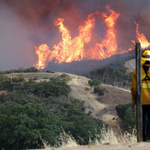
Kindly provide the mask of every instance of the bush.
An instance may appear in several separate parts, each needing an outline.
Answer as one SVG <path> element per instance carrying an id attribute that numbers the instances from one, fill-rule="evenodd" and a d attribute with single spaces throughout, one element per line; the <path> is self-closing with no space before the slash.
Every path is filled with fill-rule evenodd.
<path id="1" fill-rule="evenodd" d="M 97 80 L 93 79 L 95 80 L 89 80 L 88 82 L 91 87 L 93 86 L 97 86 L 101 84 L 101 82 Z"/>
<path id="2" fill-rule="evenodd" d="M 52 70 L 47 70 L 44 72 L 50 73 L 51 71 Z"/>
<path id="3" fill-rule="evenodd" d="M 43 79 L 48 79 L 48 77 L 43 77 Z"/>
<path id="4" fill-rule="evenodd" d="M 0 74 L 0 82 L 6 82 L 4 81 L 9 80 L 11 79 L 6 76 L 7 75 Z"/>
<path id="5" fill-rule="evenodd" d="M 90 139 L 93 143 L 96 139 L 99 140 L 101 139 L 101 128 L 102 130 L 103 126 L 105 126 L 107 130 L 108 125 L 106 124 L 102 121 L 91 116 L 84 115 L 80 117 L 79 117 L 77 121 L 72 125 L 72 129 L 71 132 L 73 137 L 74 137 L 78 144 L 85 145 L 90 144 Z M 100 136 L 97 136 L 98 135 Z"/>
<path id="6" fill-rule="evenodd" d="M 17 82 L 18 83 L 19 82 L 19 78 L 15 77 L 13 77 L 12 80 L 13 82 Z"/>
<path id="7" fill-rule="evenodd" d="M 24 72 L 39 72 L 39 70 L 38 69 L 34 67 L 31 67 L 26 69 L 25 68 Z"/>
<path id="8" fill-rule="evenodd" d="M 105 93 L 106 89 L 102 89 L 99 87 L 94 87 L 94 93 L 98 93 L 98 95 L 103 96 L 104 96 L 104 91 Z"/>
<path id="9" fill-rule="evenodd" d="M 132 107 L 130 103 L 126 104 L 121 104 L 117 105 L 115 109 L 116 109 L 117 113 L 117 114 L 126 124 L 129 129 L 129 126 L 132 130 L 135 126 L 136 128 L 136 109 Z"/>
<path id="10" fill-rule="evenodd" d="M 20 73 L 21 74 L 17 74 L 17 78 L 19 79 L 19 82 L 21 82 L 25 80 L 24 77 L 24 75 Z"/>
<path id="11" fill-rule="evenodd" d="M 128 127 L 132 129 L 136 127 L 136 112 L 134 108 L 130 107 L 127 107 L 129 108 L 125 111 L 124 120 L 124 121 Z"/>
<path id="12" fill-rule="evenodd" d="M 47 97 L 51 96 L 58 97 L 62 95 L 68 96 L 68 95 L 71 91 L 71 89 L 69 85 L 64 81 L 59 79 L 60 78 L 52 78 L 50 79 L 52 80 L 47 82 L 47 81 L 36 83 L 26 83 L 17 87 L 16 90 L 20 92 L 24 92 L 28 94 L 33 94 L 40 97 Z"/>
<path id="13" fill-rule="evenodd" d="M 91 88 L 85 87 L 86 92 L 87 91 L 91 90 Z"/>
<path id="14" fill-rule="evenodd" d="M 38 80 L 38 76 L 34 76 L 33 79 L 34 80 Z"/>
<path id="15" fill-rule="evenodd" d="M 14 93 L 16 92 L 5 95 L 0 95 L 1 96 L 0 101 L 1 102 L 5 103 L 5 107 L 8 103 L 13 103 L 15 105 L 19 104 L 20 105 L 24 105 L 28 103 L 36 104 L 37 103 L 43 103 L 39 98 L 33 95 L 29 95 L 28 93 L 28 95 L 23 93 L 16 93 L 18 92 Z"/>
<path id="16" fill-rule="evenodd" d="M 0 74 L 0 91 L 3 90 L 9 90 L 10 92 L 11 88 L 11 78 L 7 77 L 6 75 Z"/>
<path id="17" fill-rule="evenodd" d="M 124 119 L 125 111 L 132 105 L 129 103 L 127 104 L 120 104 L 115 107 L 116 111 L 117 111 L 117 115 L 124 121 Z"/>
<path id="18" fill-rule="evenodd" d="M 57 116 L 50 111 L 46 111 L 44 107 L 40 104 L 30 104 L 30 103 L 23 106 L 17 105 L 19 106 L 13 106 L 7 114 L 2 114 L 2 112 L 0 112 L 0 118 L 1 116 L 0 123 L 0 136 L 1 146 L 5 149 L 9 150 L 14 149 L 18 150 L 19 149 L 33 149 L 42 148 L 44 147 L 42 142 L 41 139 L 45 140 L 52 146 L 56 146 L 59 137 L 57 136 L 61 133 L 60 122 Z"/>
<path id="19" fill-rule="evenodd" d="M 31 78 L 29 78 L 28 81 L 28 83 L 34 83 L 34 80 Z"/>
<path id="20" fill-rule="evenodd" d="M 68 75 L 64 73 L 60 75 L 59 78 L 62 79 L 67 82 L 71 80 L 71 77 Z"/>

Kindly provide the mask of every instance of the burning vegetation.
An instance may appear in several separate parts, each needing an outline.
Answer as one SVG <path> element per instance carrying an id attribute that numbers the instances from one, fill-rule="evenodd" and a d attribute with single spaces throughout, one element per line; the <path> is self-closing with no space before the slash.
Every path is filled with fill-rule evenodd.
<path id="1" fill-rule="evenodd" d="M 47 66 L 48 62 L 56 61 L 54 62 L 57 63 L 64 63 L 62 62 L 70 63 L 73 61 L 80 61 L 86 59 L 92 59 L 101 60 L 109 57 L 116 54 L 120 54 L 125 53 L 133 49 L 134 48 L 128 48 L 128 50 L 122 50 L 118 49 L 116 35 L 116 28 L 115 28 L 118 17 L 119 18 L 120 14 L 110 8 L 109 4 L 106 8 L 108 12 L 100 14 L 97 10 L 95 13 L 94 13 L 87 15 L 87 19 L 85 20 L 84 21 L 84 25 L 78 27 L 78 32 L 79 32 L 78 36 L 72 38 L 71 34 L 69 30 L 64 24 L 64 20 L 63 18 L 59 18 L 54 21 L 54 25 L 58 27 L 62 35 L 62 39 L 61 40 L 57 45 L 55 43 L 52 49 L 51 50 L 47 44 L 42 44 L 39 46 L 35 47 L 36 54 L 38 55 L 38 63 L 34 66 L 38 68 L 39 69 L 43 69 Z M 101 16 L 107 28 L 107 30 L 104 38 L 103 39 L 99 37 L 101 39 L 100 42 L 95 41 L 92 43 L 92 31 L 94 28 L 97 16 Z M 141 42 L 141 47 L 143 48 L 147 48 L 150 44 L 143 33 L 140 34 L 139 30 L 139 26 L 140 25 L 135 22 L 136 26 L 136 36 L 139 42 Z M 87 45 L 91 48 L 89 50 L 85 49 L 86 44 Z M 131 40 L 134 44 L 136 42 L 132 40 Z"/>
<path id="2" fill-rule="evenodd" d="M 84 21 L 84 26 L 80 26 L 78 27 L 79 35 L 72 39 L 69 29 L 65 27 L 63 23 L 64 19 L 60 18 L 54 21 L 54 25 L 59 27 L 59 29 L 62 34 L 62 39 L 56 46 L 55 43 L 52 50 L 50 50 L 50 48 L 46 45 L 48 44 L 43 44 L 38 47 L 35 48 L 36 52 L 38 56 L 38 62 L 35 66 L 39 69 L 43 69 L 46 67 L 47 63 L 54 60 L 55 58 L 55 62 L 58 63 L 66 62 L 68 63 L 74 61 L 79 61 L 85 59 L 103 59 L 111 56 L 112 55 L 117 54 L 116 32 L 115 27 L 117 18 L 118 18 L 120 14 L 116 12 L 109 8 L 109 5 L 106 7 L 109 13 L 110 14 L 104 13 L 100 14 L 97 10 L 95 13 L 87 15 L 87 20 Z M 85 44 L 86 44 L 90 43 L 92 36 L 92 29 L 94 28 L 95 22 L 95 17 L 99 15 L 101 15 L 104 19 L 104 21 L 108 29 L 105 38 L 101 40 L 101 43 L 94 43 L 94 48 L 89 50 L 90 51 L 85 51 Z"/>
<path id="3" fill-rule="evenodd" d="M 86 2 L 78 0 L 38 0 L 34 1 L 30 0 L 21 0 L 23 1 L 15 0 L 1 0 L 0 4 L 1 10 L 0 16 L 6 25 L 6 30 L 4 24 L 0 31 L 3 31 L 0 45 L 4 55 L 5 55 L 1 60 L 5 61 L 6 53 L 5 51 L 11 49 L 12 54 L 17 53 L 17 54 L 24 53 L 25 61 L 20 56 L 22 62 L 27 63 L 39 69 L 43 69 L 51 65 L 51 68 L 56 68 L 60 71 L 62 66 L 69 65 L 74 63 L 82 64 L 82 62 L 88 61 L 102 62 L 103 59 L 107 60 L 110 56 L 127 53 L 134 49 L 134 43 L 137 41 L 141 42 L 142 49 L 150 45 L 149 41 L 150 37 L 148 34 L 149 26 L 149 8 L 150 2 L 147 0 L 144 3 L 139 1 L 132 2 L 128 0 L 124 1 L 119 1 L 118 3 L 108 0 L 105 1 L 99 0 L 92 1 L 88 0 Z M 15 56 L 11 55 L 10 65 L 12 62 L 19 61 Z M 25 49 L 24 51 L 17 45 L 19 44 Z M 25 38 L 22 40 L 19 35 L 21 34 Z M 16 36 L 17 42 L 15 42 L 13 37 Z M 13 63 L 19 65 L 23 65 L 19 63 Z M 10 38 L 10 34 L 12 33 L 12 38 Z M 138 5 L 140 9 L 136 9 Z M 11 18 L 15 19 L 14 21 L 9 18 Z M 8 28 L 12 29 L 9 32 Z M 4 38 L 7 34 L 8 37 Z M 6 19 L 8 16 L 11 17 Z M 14 28 L 10 28 L 14 26 Z M 15 34 L 19 32 L 19 34 Z"/>

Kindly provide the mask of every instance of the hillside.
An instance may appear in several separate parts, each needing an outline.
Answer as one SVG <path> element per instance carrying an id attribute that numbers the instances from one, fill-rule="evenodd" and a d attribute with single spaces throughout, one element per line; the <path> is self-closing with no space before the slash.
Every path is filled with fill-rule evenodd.
<path id="1" fill-rule="evenodd" d="M 88 81 L 89 79 L 85 77 L 66 73 L 67 74 L 71 77 L 71 79 L 68 83 L 71 87 L 72 90 L 69 96 L 75 98 L 86 101 L 85 102 L 86 108 L 86 112 L 87 112 L 91 111 L 93 116 L 102 120 L 109 124 L 109 129 L 113 128 L 116 135 L 120 134 L 120 131 L 118 131 L 118 125 L 124 132 L 124 124 L 117 115 L 115 109 L 115 107 L 119 104 L 129 103 L 131 100 L 131 95 L 129 90 L 127 90 L 120 88 L 115 87 L 107 85 L 100 85 L 101 88 L 104 88 L 109 91 L 103 96 L 99 96 L 93 92 L 93 88 L 92 88 L 88 85 Z M 38 82 L 41 80 L 49 80 L 47 79 L 42 79 L 46 77 L 48 78 L 61 76 L 60 75 L 63 73 L 57 72 L 55 73 L 24 73 L 24 76 L 26 80 L 27 80 L 36 76 L 38 76 Z M 18 74 L 16 73 L 12 74 L 7 74 L 8 77 L 14 77 Z"/>
<path id="2" fill-rule="evenodd" d="M 71 97 L 76 98 L 85 101 L 86 111 L 87 112 L 91 111 L 93 116 L 102 120 L 109 124 L 109 129 L 113 129 L 115 136 L 118 137 L 123 133 L 126 131 L 125 125 L 117 115 L 116 110 L 115 112 L 115 107 L 120 104 L 130 103 L 131 99 L 131 95 L 130 90 L 128 90 L 108 85 L 101 84 L 100 86 L 101 88 L 105 88 L 108 92 L 105 93 L 104 96 L 100 96 L 94 93 L 93 91 L 93 87 L 91 88 L 88 83 L 89 79 L 83 76 L 74 75 L 74 74 L 64 73 L 68 75 L 72 78 L 71 79 L 68 83 L 70 86 L 72 90 L 68 97 Z M 64 146 L 56 149 L 60 150 L 71 150 L 69 149 L 83 150 L 88 148 L 93 149 L 105 149 L 109 150 L 115 149 L 113 150 L 120 149 L 124 150 L 129 149 L 134 149 L 138 150 L 143 149 L 149 149 L 149 143 L 143 143 L 145 142 L 140 143 L 122 144 L 122 142 L 118 144 L 119 143 L 114 140 L 114 139 L 109 143 L 105 142 L 103 142 L 107 144 L 99 145 L 94 145 L 80 146 L 75 144 L 77 143 L 73 142 L 67 143 L 67 145 L 62 145 Z M 33 77 L 38 76 L 38 78 L 37 82 L 39 82 L 45 80 L 50 80 L 48 79 L 42 79 L 45 78 L 58 77 L 62 75 L 63 73 L 59 72 L 51 73 L 45 73 L 40 72 L 36 73 L 25 73 L 23 74 L 26 80 Z M 13 74 L 7 74 L 7 76 L 12 78 L 13 77 L 17 76 L 17 72 Z M 47 149 L 53 149 L 51 148 L 44 148 Z M 125 142 L 123 143 L 127 143 L 129 142 Z"/>
<path id="3" fill-rule="evenodd" d="M 133 72 L 133 71 L 135 68 L 135 59 L 131 59 L 131 60 L 125 62 L 124 66 L 128 68 L 127 73 Z"/>

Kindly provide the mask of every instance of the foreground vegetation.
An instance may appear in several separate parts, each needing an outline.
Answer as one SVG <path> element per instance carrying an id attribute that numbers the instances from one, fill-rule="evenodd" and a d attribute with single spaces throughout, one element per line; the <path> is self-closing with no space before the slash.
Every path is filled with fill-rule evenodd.
<path id="1" fill-rule="evenodd" d="M 43 148 L 44 146 L 42 140 L 47 141 L 46 143 L 56 147 L 62 144 L 60 136 L 64 131 L 68 134 L 72 135 L 77 143 L 82 145 L 89 144 L 89 142 L 101 139 L 101 130 L 105 124 L 106 130 L 108 125 L 102 121 L 91 116 L 91 112 L 85 114 L 85 110 L 84 101 L 79 100 L 71 98 L 68 96 L 71 91 L 70 85 L 67 85 L 66 79 L 66 75 L 63 75 L 57 78 L 52 78 L 48 81 L 39 82 L 35 82 L 32 78 L 27 81 L 21 75 L 17 77 L 19 79 L 13 80 L 2 74 L 0 76 L 0 86 L 1 90 L 5 90 L 8 92 L 6 94 L 2 93 L 0 97 L 0 149 L 4 148 L 8 150 L 15 149 Z M 64 76 L 65 80 L 62 80 Z"/>

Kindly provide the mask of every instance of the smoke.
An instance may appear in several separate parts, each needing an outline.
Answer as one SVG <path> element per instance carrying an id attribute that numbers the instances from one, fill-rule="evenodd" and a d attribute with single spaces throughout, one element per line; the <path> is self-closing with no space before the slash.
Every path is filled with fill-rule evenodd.
<path id="1" fill-rule="evenodd" d="M 107 12 L 106 8 L 107 4 L 111 6 L 109 7 L 121 15 L 120 16 L 116 23 L 117 39 L 118 48 L 123 49 L 127 49 L 134 46 L 131 40 L 136 40 L 135 26 L 134 21 L 136 21 L 139 25 L 139 31 L 145 33 L 148 40 L 150 40 L 150 36 L 148 32 L 150 27 L 150 13 L 149 9 L 150 5 L 150 1 L 148 0 L 139 1 L 135 0 L 104 0 L 65 0 L 0 0 L 0 18 L 1 22 L 0 27 L 0 49 L 1 53 L 0 58 L 0 70 L 11 69 L 21 67 L 29 67 L 34 65 L 37 61 L 37 57 L 35 53 L 34 47 L 39 45 L 45 43 L 51 48 L 61 40 L 61 34 L 58 29 L 58 27 L 54 26 L 54 21 L 58 18 L 65 18 L 64 24 L 70 31 L 73 39 L 78 33 L 78 26 L 83 25 L 86 18 L 87 14 L 93 13 L 98 10 L 100 14 L 103 12 Z M 100 15 L 96 20 L 95 28 L 93 31 L 93 36 L 98 43 L 104 37 L 106 29 L 103 18 Z"/>
<path id="2" fill-rule="evenodd" d="M 8 8 L 3 5 L 4 6 L 0 8 L 0 21 L 1 19 L 0 28 L 0 70 L 4 70 L 15 69 L 21 67 L 29 67 L 33 65 L 33 64 L 36 60 L 36 56 L 34 50 L 34 46 L 28 36 L 29 34 L 28 30 L 26 30 L 20 22 L 10 10 L 8 10 Z"/>

